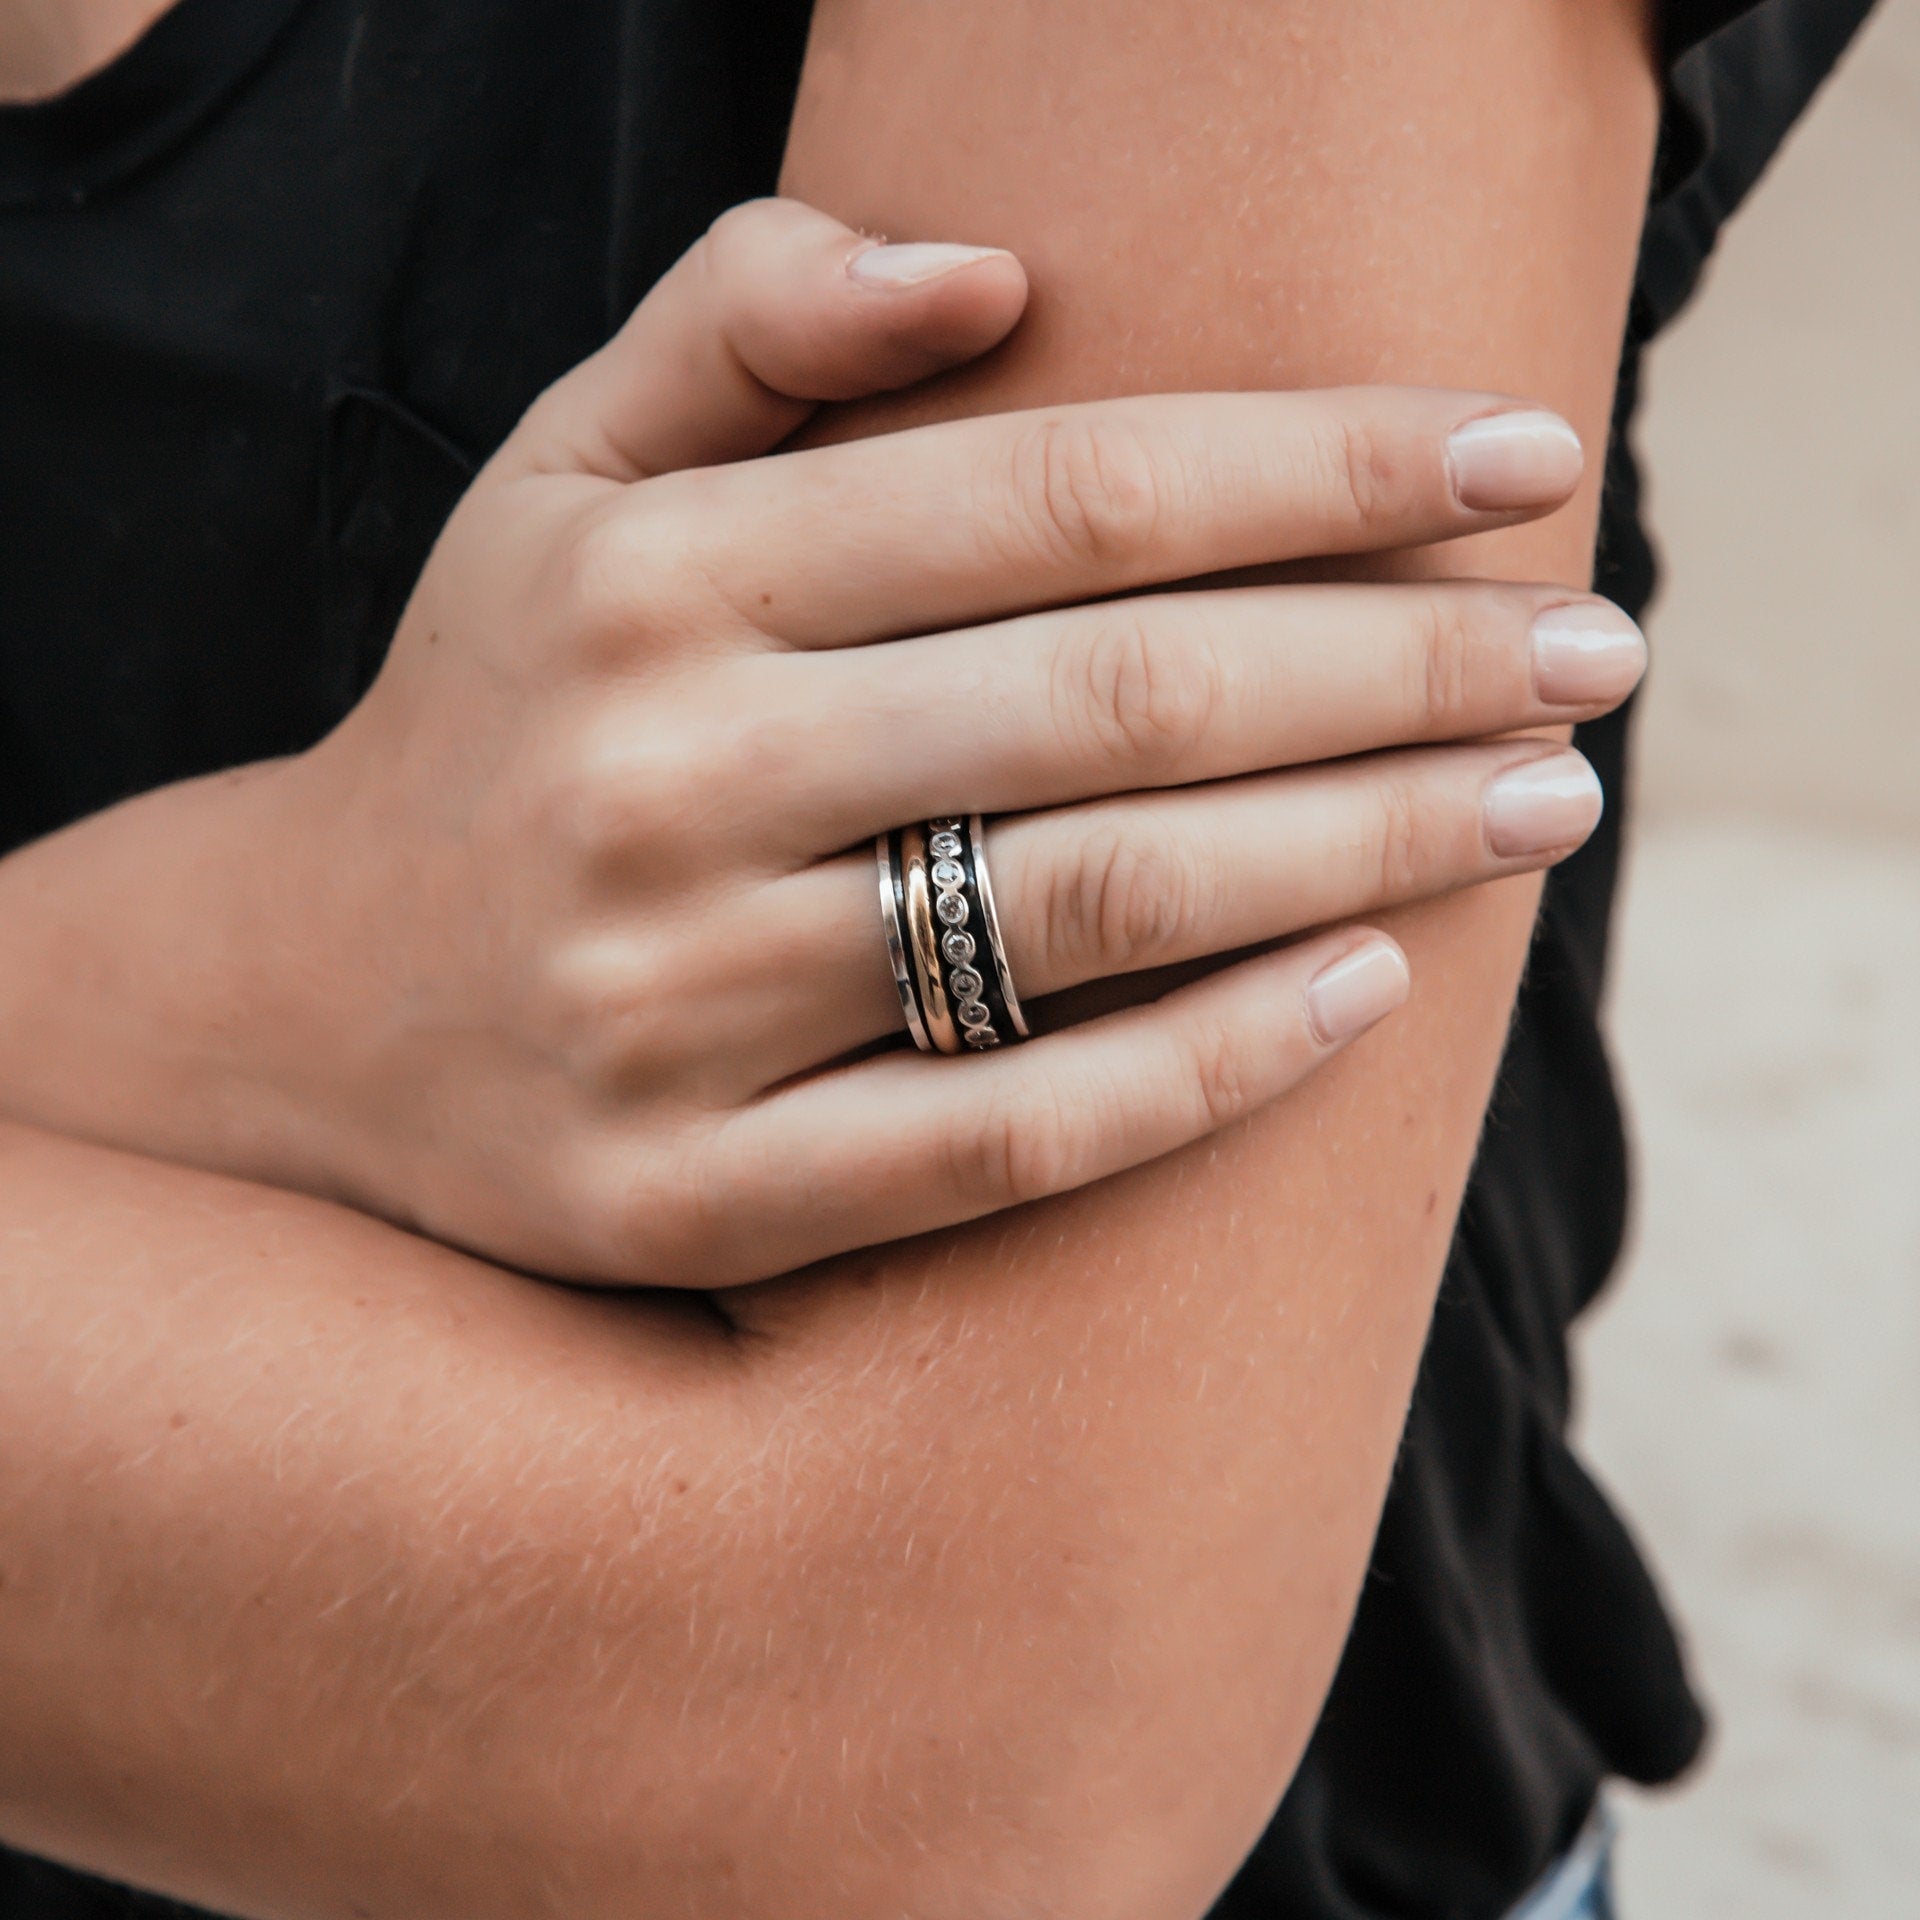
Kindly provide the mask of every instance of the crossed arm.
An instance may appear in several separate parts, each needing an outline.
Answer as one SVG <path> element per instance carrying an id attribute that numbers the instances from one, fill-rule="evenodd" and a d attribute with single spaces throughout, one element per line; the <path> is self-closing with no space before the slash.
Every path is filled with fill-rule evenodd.
<path id="1" fill-rule="evenodd" d="M 10 1330 L 0 1417 L 0 1727 L 0 1830 L 10 1840 L 229 1910 L 265 1914 L 1196 1914 L 1231 1871 L 1289 1778 L 1343 1638 L 1522 957 L 1536 892 L 1521 880 L 1411 911 L 1395 923 L 1417 979 L 1415 1004 L 1287 1102 L 1203 1146 L 1074 1196 L 726 1296 L 735 1334 L 689 1306 L 550 1291 L 328 1206 L 14 1130 L 0 1134 L 0 1309 Z M 1411 12 L 1383 0 L 1173 9 L 1156 0 L 987 0 L 965 12 L 822 0 L 786 189 L 895 235 L 976 237 L 1020 250 L 1040 292 L 1013 350 L 921 397 L 845 417 L 845 432 L 911 416 L 1160 387 L 1307 385 L 1385 377 L 1501 388 L 1557 405 L 1600 445 L 1653 133 L 1646 29 L 1629 0 L 1456 0 Z M 1579 502 L 1549 522 L 1395 564 L 1585 582 L 1598 462 Z"/>

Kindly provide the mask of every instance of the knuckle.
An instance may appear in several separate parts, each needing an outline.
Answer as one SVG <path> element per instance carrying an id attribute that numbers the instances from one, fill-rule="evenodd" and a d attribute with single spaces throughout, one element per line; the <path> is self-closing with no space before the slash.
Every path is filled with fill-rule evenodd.
<path id="1" fill-rule="evenodd" d="M 1465 596 L 1443 591 L 1425 598 L 1418 617 L 1414 658 L 1416 674 L 1413 711 L 1422 717 L 1430 731 L 1445 736 L 1466 722 L 1472 710 L 1478 649 L 1478 624 Z"/>
<path id="2" fill-rule="evenodd" d="M 1169 955 L 1179 933 L 1202 912 L 1202 882 L 1195 859 L 1168 828 L 1145 809 L 1131 809 L 1126 819 L 1097 823 L 1083 833 L 1073 853 L 1056 874 L 1044 915 L 1044 945 L 1056 978 L 1135 971 Z"/>
<path id="3" fill-rule="evenodd" d="M 815 222 L 827 229 L 839 224 L 791 200 L 769 195 L 739 203 L 717 215 L 692 249 L 690 264 L 696 272 L 710 321 L 730 336 L 743 327 L 753 333 L 756 319 L 772 315 L 767 302 L 783 285 L 790 298 L 794 290 L 791 242 L 796 229 Z"/>
<path id="4" fill-rule="evenodd" d="M 956 1119 L 945 1141 L 946 1175 L 953 1190 L 970 1207 L 996 1209 L 1040 1199 L 1079 1184 L 1084 1158 L 1079 1132 L 1062 1090 L 1044 1081 L 1000 1089 L 980 1114 Z"/>
<path id="5" fill-rule="evenodd" d="M 1204 743 L 1219 719 L 1223 696 L 1218 654 L 1197 636 L 1172 632 L 1163 610 L 1149 617 L 1138 603 L 1119 603 L 1099 616 L 1080 651 L 1071 689 L 1061 696 L 1070 716 L 1069 733 L 1092 731 L 1097 758 L 1139 776 L 1178 773 Z"/>
<path id="6" fill-rule="evenodd" d="M 723 1126 L 706 1125 L 691 1128 L 669 1159 L 671 1198 L 651 1207 L 644 1229 L 652 1262 L 671 1277 L 664 1283 L 682 1287 L 712 1288 L 747 1276 L 739 1261 L 739 1222 L 753 1210 L 739 1155 L 729 1150 Z"/>
<path id="7" fill-rule="evenodd" d="M 589 515 L 564 546 L 559 597 L 569 634 L 593 657 L 629 649 L 645 627 L 652 590 L 661 573 L 657 534 L 650 516 L 623 499 L 618 510 L 601 510 Z"/>
<path id="8" fill-rule="evenodd" d="M 561 1186 L 561 1202 L 572 1217 L 575 1232 L 591 1251 L 594 1262 L 608 1272 L 625 1276 L 635 1274 L 651 1250 L 643 1248 L 640 1224 L 647 1208 L 648 1182 L 625 1157 L 611 1155 L 604 1140 L 597 1139 L 573 1157 Z"/>
<path id="9" fill-rule="evenodd" d="M 1022 534 L 1048 559 L 1078 564 L 1125 565 L 1151 549 L 1162 518 L 1164 484 L 1151 450 L 1136 426 L 1112 413 L 1082 411 L 1049 416 L 1027 427 L 1015 440 L 1010 498 Z"/>
<path id="10" fill-rule="evenodd" d="M 688 780 L 698 777 L 699 761 L 681 742 L 652 729 L 620 738 L 607 732 L 578 739 L 576 752 L 556 756 L 559 763 L 546 778 L 537 803 L 546 837 L 592 869 L 605 859 L 634 856 L 673 833 L 687 812 Z"/>
<path id="11" fill-rule="evenodd" d="M 771 239 L 783 229 L 792 204 L 772 197 L 760 197 L 735 204 L 716 215 L 698 243 L 706 269 L 723 277 L 727 270 L 755 258 Z"/>
<path id="12" fill-rule="evenodd" d="M 732 824 L 738 819 L 763 819 L 785 796 L 801 785 L 819 755 L 817 738 L 810 742 L 792 720 L 793 708 L 775 708 L 761 701 L 723 698 L 682 751 L 698 763 L 688 792 L 703 799 L 709 825 Z"/>
<path id="13" fill-rule="evenodd" d="M 1397 900 L 1416 890 L 1424 864 L 1422 854 L 1426 838 L 1426 809 L 1412 779 L 1397 773 L 1383 776 L 1376 791 L 1373 852 L 1380 899 Z"/>
<path id="14" fill-rule="evenodd" d="M 572 858 L 587 878 L 599 874 L 611 864 L 627 880 L 635 870 L 673 874 L 710 861 L 714 847 L 766 812 L 767 796 L 784 792 L 800 750 L 782 717 L 745 702 L 734 706 L 702 696 L 674 702 L 672 726 L 663 725 L 658 713 L 626 703 L 606 705 L 583 724 L 563 728 L 534 780 L 541 838 Z"/>
<path id="15" fill-rule="evenodd" d="M 637 1141 L 619 1132 L 603 1137 L 579 1158 L 567 1190 L 576 1230 L 592 1249 L 602 1272 L 627 1284 L 696 1289 L 723 1285 L 733 1278 L 734 1241 L 728 1223 L 738 1218 L 726 1156 L 716 1145 L 717 1128 L 689 1123 L 678 1136 Z"/>
<path id="16" fill-rule="evenodd" d="M 1314 450 L 1317 474 L 1326 498 L 1363 528 L 1393 523 L 1404 514 L 1411 500 L 1412 468 L 1398 442 L 1369 422 L 1345 416 L 1333 419 L 1318 437 Z"/>
<path id="17" fill-rule="evenodd" d="M 729 606 L 701 572 L 698 530 L 712 521 L 711 475 L 699 470 L 662 476 L 622 490 L 617 498 L 586 515 L 562 549 L 557 602 L 580 665 L 590 669 L 626 668 L 668 650 L 675 641 L 711 642 L 728 624 Z"/>
<path id="18" fill-rule="evenodd" d="M 659 1056 L 659 1010 L 675 1000 L 655 953 L 647 943 L 635 939 L 591 936 L 558 942 L 540 965 L 535 983 L 532 1030 L 575 1088 L 600 1094 L 629 1085 L 642 1063 Z"/>
<path id="19" fill-rule="evenodd" d="M 1253 1091 L 1246 1074 L 1242 1052 L 1243 1038 L 1223 1023 L 1209 1021 L 1190 1034 L 1185 1043 L 1185 1070 L 1194 1094 L 1197 1115 L 1206 1131 L 1216 1130 L 1247 1114 L 1253 1104 Z"/>

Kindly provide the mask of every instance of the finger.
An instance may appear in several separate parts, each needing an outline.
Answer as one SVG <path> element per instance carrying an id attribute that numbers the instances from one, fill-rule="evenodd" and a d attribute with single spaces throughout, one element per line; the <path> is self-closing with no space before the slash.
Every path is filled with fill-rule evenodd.
<path id="1" fill-rule="evenodd" d="M 1410 983 L 1403 954 L 1385 935 L 1350 930 L 1234 966 L 1163 998 L 999 1054 L 958 1059 L 894 1053 L 781 1090 L 725 1122 L 710 1151 L 716 1173 L 685 1226 L 686 1258 L 674 1257 L 671 1223 L 652 1215 L 649 1244 L 679 1285 L 729 1285 L 846 1250 L 935 1229 L 1071 1189 L 1167 1153 L 1242 1117 L 1284 1093 L 1404 1001 Z"/>
<path id="2" fill-rule="evenodd" d="M 1205 958 L 1555 863 L 1585 842 L 1602 816 L 1603 792 L 1590 764 L 1573 750 L 1537 741 L 1416 750 L 1023 816 L 1001 822 L 991 832 L 994 883 L 1013 976 L 1022 992 L 1044 995 L 1095 980 Z"/>
<path id="3" fill-rule="evenodd" d="M 1637 626 L 1609 602 L 1550 586 L 1442 583 L 1398 586 L 1294 586 L 1138 596 L 1015 619 L 988 627 L 818 656 L 761 658 L 758 672 L 792 681 L 779 703 L 806 732 L 812 750 L 783 761 L 779 803 L 762 814 L 799 858 L 816 858 L 905 821 L 944 813 L 1019 812 L 1105 794 L 1224 778 L 1415 743 L 1480 737 L 1590 718 L 1625 699 L 1643 675 L 1647 649 Z"/>
<path id="4" fill-rule="evenodd" d="M 758 631 L 797 648 L 840 647 L 1275 562 L 1429 543 L 1540 515 L 1565 502 L 1581 477 L 1581 446 L 1564 420 L 1497 396 L 1428 389 L 1373 387 L 1282 393 L 1160 395 L 961 420 L 674 478 L 633 495 L 637 554 L 679 553 Z"/>
<path id="5" fill-rule="evenodd" d="M 1557 861 L 1586 840 L 1601 815 L 1602 795 L 1590 765 L 1577 753 L 1538 740 L 1416 749 L 1161 793 L 1127 796 L 993 821 L 987 832 L 998 915 L 1016 988 L 1029 1001 L 1094 980 L 1221 955 Z M 854 854 L 755 889 L 732 951 L 749 953 L 776 926 L 783 936 L 760 997 L 770 1009 L 783 986 L 788 1018 L 763 1017 L 754 1058 L 763 1086 L 901 1030 L 901 1015 L 875 904 L 872 856 Z M 797 982 L 809 996 L 804 1020 L 790 1014 Z"/>
<path id="6" fill-rule="evenodd" d="M 582 472 L 621 481 L 763 454 L 791 432 L 821 403 L 892 390 L 977 356 L 1006 336 L 1023 310 L 1027 284 L 1018 263 L 1004 250 L 922 244 L 886 246 L 799 202 L 768 198 L 726 212 L 659 282 L 612 341 L 547 391 L 529 412 L 501 456 L 510 469 Z"/>

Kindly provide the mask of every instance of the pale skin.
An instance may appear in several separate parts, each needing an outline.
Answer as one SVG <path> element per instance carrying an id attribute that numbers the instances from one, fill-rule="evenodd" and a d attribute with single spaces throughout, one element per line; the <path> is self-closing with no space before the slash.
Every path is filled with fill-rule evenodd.
<path id="1" fill-rule="evenodd" d="M 0 1725 L 31 1730 L 0 1771 L 0 1830 L 13 1840 L 242 1913 L 1198 1914 L 1278 1798 L 1311 1725 L 1349 1614 L 1532 914 L 1533 883 L 1513 880 L 1394 917 L 1418 985 L 1413 1005 L 1290 1097 L 1200 1146 L 1062 1199 L 720 1297 L 744 1339 L 667 1304 L 546 1291 L 338 1207 L 12 1128 L 0 1169 L 7 1322 Z M 980 411 L 1146 388 L 1313 386 L 1384 376 L 1537 396 L 1599 444 L 1651 140 L 1653 92 L 1641 23 L 1624 9 L 1494 0 L 1428 10 L 1303 4 L 1179 18 L 1183 85 L 1170 90 L 1155 6 L 990 6 L 936 16 L 828 1 L 796 124 L 788 189 L 865 226 L 1004 243 L 1027 261 L 1042 299 L 1011 351 L 913 408 Z M 1554 518 L 1395 565 L 1585 582 L 1596 475 Z"/>

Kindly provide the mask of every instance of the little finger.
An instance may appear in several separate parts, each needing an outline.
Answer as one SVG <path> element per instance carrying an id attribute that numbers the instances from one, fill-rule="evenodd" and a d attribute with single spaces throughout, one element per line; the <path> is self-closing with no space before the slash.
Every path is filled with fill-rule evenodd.
<path id="1" fill-rule="evenodd" d="M 650 1277 L 668 1285 L 714 1288 L 749 1281 L 853 1248 L 944 1227 L 1080 1186 L 1164 1154 L 1241 1118 L 1286 1092 L 1403 1002 L 1410 986 L 1404 955 L 1384 934 L 1350 929 L 1232 967 L 1144 1004 L 999 1054 L 950 1058 L 895 1053 L 780 1089 L 724 1123 L 706 1150 L 718 1168 L 677 1252 L 670 1221 L 650 1216 Z"/>

